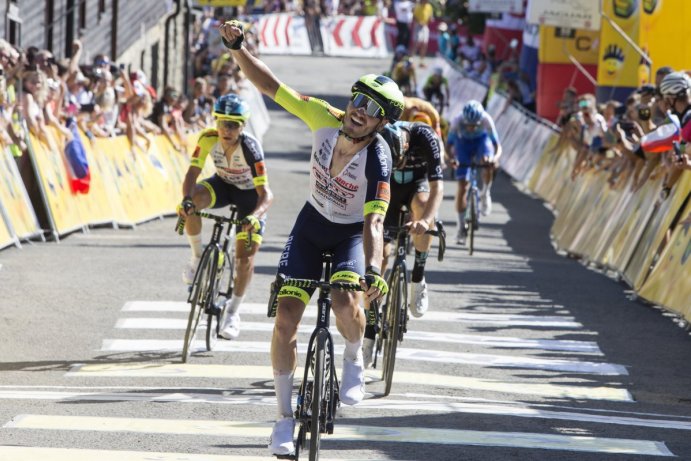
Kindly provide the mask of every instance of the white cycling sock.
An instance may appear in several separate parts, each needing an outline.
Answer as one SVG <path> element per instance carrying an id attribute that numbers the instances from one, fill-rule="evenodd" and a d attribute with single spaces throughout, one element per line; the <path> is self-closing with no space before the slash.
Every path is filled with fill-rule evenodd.
<path id="1" fill-rule="evenodd" d="M 352 362 L 356 362 L 358 360 L 359 354 L 361 350 L 363 342 L 363 338 L 361 336 L 356 342 L 352 342 L 345 340 L 344 360 L 345 359 Z"/>
<path id="2" fill-rule="evenodd" d="M 191 248 L 192 254 L 194 258 L 200 258 L 202 254 L 202 237 L 201 233 L 194 235 L 187 235 L 188 241 Z"/>
<path id="3" fill-rule="evenodd" d="M 457 226 L 459 229 L 463 227 L 464 226 L 465 218 L 464 219 L 465 212 L 459 212 L 457 216 Z"/>
<path id="4" fill-rule="evenodd" d="M 240 295 L 240 296 L 233 294 L 230 300 L 226 301 L 226 310 L 227 314 L 235 314 L 238 310 L 244 298 L 244 295 Z"/>
<path id="5" fill-rule="evenodd" d="M 274 370 L 274 385 L 276 397 L 278 405 L 278 419 L 286 417 L 293 417 L 292 404 L 292 394 L 294 373 L 286 374 L 282 374 L 276 370 Z"/>

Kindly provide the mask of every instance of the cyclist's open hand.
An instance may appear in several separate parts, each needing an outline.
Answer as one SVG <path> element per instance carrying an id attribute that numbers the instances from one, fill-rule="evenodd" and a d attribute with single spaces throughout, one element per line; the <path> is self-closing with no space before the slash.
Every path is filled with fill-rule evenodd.
<path id="1" fill-rule="evenodd" d="M 388 285 L 386 282 L 376 271 L 368 270 L 364 278 L 360 280 L 361 285 L 365 293 L 365 298 L 367 302 L 375 301 L 383 297 L 388 291 Z"/>

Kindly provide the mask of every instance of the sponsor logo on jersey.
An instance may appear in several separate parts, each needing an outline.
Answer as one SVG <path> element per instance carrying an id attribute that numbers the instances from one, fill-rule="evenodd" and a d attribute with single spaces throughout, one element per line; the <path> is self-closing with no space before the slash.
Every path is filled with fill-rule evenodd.
<path id="1" fill-rule="evenodd" d="M 390 184 L 386 182 L 380 181 L 377 184 L 377 188 L 376 199 L 381 200 L 388 202 L 390 201 Z"/>
<path id="2" fill-rule="evenodd" d="M 193 153 L 192 158 L 199 158 L 201 150 L 200 146 L 198 145 L 197 145 Z"/>
<path id="3" fill-rule="evenodd" d="M 264 161 L 260 161 L 255 163 L 255 169 L 258 176 L 262 176 L 266 175 L 266 168 L 265 163 Z"/>

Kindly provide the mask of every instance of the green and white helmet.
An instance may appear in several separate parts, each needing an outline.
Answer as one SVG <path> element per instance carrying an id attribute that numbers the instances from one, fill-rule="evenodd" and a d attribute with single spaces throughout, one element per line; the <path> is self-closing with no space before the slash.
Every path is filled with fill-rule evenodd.
<path id="1" fill-rule="evenodd" d="M 393 80 L 385 76 L 372 74 L 368 74 L 361 77 L 352 87 L 351 93 L 362 93 L 378 103 L 384 112 L 384 117 L 393 123 L 399 120 L 404 108 L 404 98 L 402 93 L 398 86 Z"/>

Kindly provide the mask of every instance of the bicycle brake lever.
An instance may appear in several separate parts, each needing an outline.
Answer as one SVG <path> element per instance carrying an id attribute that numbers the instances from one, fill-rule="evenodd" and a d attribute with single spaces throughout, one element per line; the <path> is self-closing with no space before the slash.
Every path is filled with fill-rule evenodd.
<path id="1" fill-rule="evenodd" d="M 185 218 L 181 216 L 179 216 L 175 227 L 175 231 L 180 235 L 183 235 L 184 231 L 185 223 Z"/>

